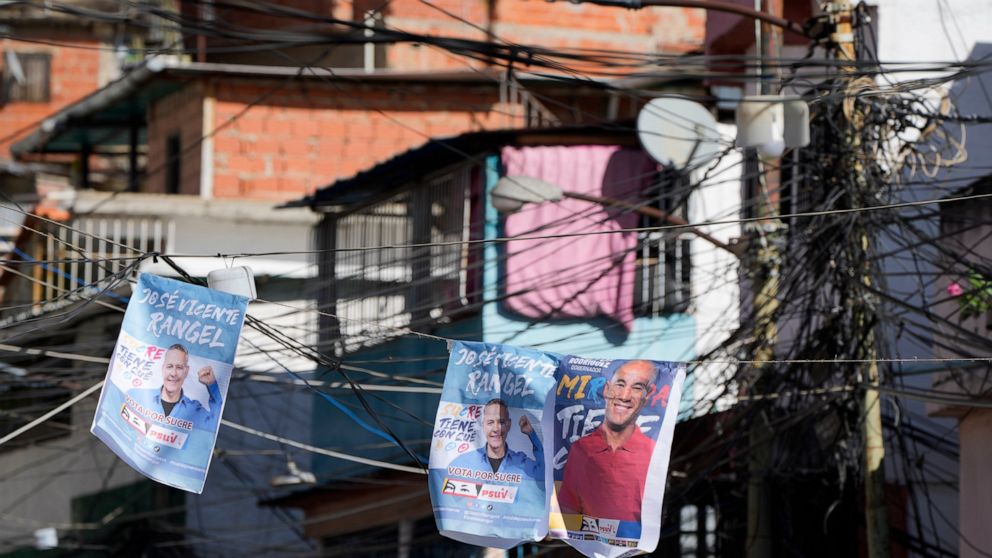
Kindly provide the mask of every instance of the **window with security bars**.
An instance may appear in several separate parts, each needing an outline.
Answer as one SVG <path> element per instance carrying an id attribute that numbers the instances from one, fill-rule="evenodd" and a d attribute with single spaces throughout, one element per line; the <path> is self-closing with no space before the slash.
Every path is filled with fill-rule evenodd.
<path id="1" fill-rule="evenodd" d="M 718 516 L 715 507 L 707 505 L 686 505 L 678 509 L 679 534 L 678 541 L 680 550 L 679 555 L 683 558 L 711 558 L 718 555 Z"/>
<path id="2" fill-rule="evenodd" d="M 4 94 L 4 100 L 8 102 L 29 102 L 46 103 L 50 101 L 51 55 L 47 53 L 6 52 L 4 58 L 3 82 Z"/>
<path id="3" fill-rule="evenodd" d="M 470 263 L 476 261 L 468 243 L 471 232 L 470 190 L 473 167 L 466 165 L 426 178 L 418 184 L 390 198 L 335 218 L 333 244 L 336 249 L 334 260 L 335 292 L 329 295 L 335 300 L 338 322 L 335 326 L 343 342 L 341 349 L 350 350 L 393 336 L 396 328 L 424 329 L 432 324 L 445 321 L 458 311 L 477 301 L 477 276 Z M 370 246 L 383 246 L 376 250 L 362 249 Z"/>
<path id="4" fill-rule="evenodd" d="M 652 317 L 688 311 L 691 300 L 691 234 L 682 229 L 663 229 L 640 232 L 635 263 L 636 275 L 634 283 L 634 313 L 638 316 Z M 647 194 L 651 204 L 668 214 L 688 220 L 689 179 L 672 172 L 663 172 Z M 668 223 L 654 218 L 642 217 L 642 227 L 662 227 Z"/>

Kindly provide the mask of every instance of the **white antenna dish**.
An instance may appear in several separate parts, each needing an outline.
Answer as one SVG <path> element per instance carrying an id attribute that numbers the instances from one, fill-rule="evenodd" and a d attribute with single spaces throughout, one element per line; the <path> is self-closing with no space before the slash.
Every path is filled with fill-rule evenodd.
<path id="1" fill-rule="evenodd" d="M 655 98 L 643 107 L 638 116 L 637 123 L 638 136 L 645 151 L 658 162 L 668 167 L 681 168 L 700 166 L 713 159 L 720 150 L 720 140 L 716 120 L 704 106 L 688 99 L 675 97 Z"/>

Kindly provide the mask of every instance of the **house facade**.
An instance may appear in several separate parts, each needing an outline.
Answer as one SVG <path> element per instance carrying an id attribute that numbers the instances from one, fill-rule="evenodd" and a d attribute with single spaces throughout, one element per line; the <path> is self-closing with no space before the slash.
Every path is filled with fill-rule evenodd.
<path id="1" fill-rule="evenodd" d="M 135 270 L 174 275 L 162 261 L 146 257 L 134 270 L 126 266 L 143 253 L 166 253 L 194 277 L 234 263 L 215 254 L 268 254 L 232 260 L 253 267 L 261 300 L 251 305 L 251 314 L 314 347 L 324 340 L 318 270 L 304 253 L 320 244 L 310 236 L 317 216 L 308 210 L 271 211 L 272 207 L 384 161 L 433 137 L 504 128 L 535 127 L 634 116 L 636 102 L 604 92 L 598 84 L 565 83 L 526 73 L 526 63 L 516 60 L 512 74 L 484 59 L 470 61 L 418 41 L 379 42 L 387 28 L 476 40 L 520 41 L 552 48 L 619 48 L 671 56 L 699 49 L 704 22 L 701 10 L 675 8 L 629 13 L 601 7 L 526 2 L 438 3 L 439 11 L 415 0 L 398 0 L 377 11 L 377 3 L 279 1 L 278 10 L 305 10 L 305 14 L 268 13 L 243 6 L 165 0 L 122 7 L 118 2 L 59 2 L 31 11 L 18 4 L 0 7 L 0 19 L 13 31 L 2 40 L 5 92 L 13 92 L 0 107 L 1 144 L 6 184 L 17 183 L 17 205 L 3 205 L 6 262 L 0 270 L 2 325 L 24 349 L 60 349 L 45 357 L 5 351 L 0 360 L 10 375 L 15 417 L 3 424 L 6 433 L 100 379 Z M 50 543 L 53 528 L 58 548 L 76 549 L 117 539 L 126 548 L 180 548 L 217 555 L 272 554 L 312 549 L 313 543 L 295 527 L 302 514 L 253 505 L 281 491 L 266 488 L 269 480 L 286 472 L 288 460 L 306 463 L 297 450 L 222 428 L 207 490 L 201 497 L 162 490 L 124 467 L 86 432 L 96 400 L 86 399 L 43 429 L 0 452 L 0 468 L 15 472 L 3 483 L 0 524 L 12 551 Z M 314 362 L 284 352 L 265 337 L 247 331 L 225 418 L 260 431 L 295 439 L 311 420 L 313 400 L 298 383 L 286 381 L 286 370 L 311 373 Z M 330 44 L 274 47 L 260 33 L 282 32 Z M 254 526 L 250 533 L 231 531 L 226 523 L 235 515 Z M 6 60 L 16 58 L 26 78 L 13 81 Z M 347 23 L 369 21 L 384 32 L 356 30 Z M 151 517 L 141 514 L 142 506 L 174 510 Z M 97 306 L 86 302 L 112 284 Z M 203 26 L 178 27 L 179 16 Z M 67 366 L 65 353 L 83 358 Z M 77 465 L 83 453 L 93 462 Z"/>
<path id="2" fill-rule="evenodd" d="M 992 464 L 992 458 L 987 441 L 992 432 L 992 411 L 990 404 L 989 362 L 984 359 L 992 345 L 992 316 L 987 288 L 992 271 L 992 251 L 987 241 L 992 221 L 992 183 L 982 158 L 978 157 L 942 171 L 937 178 L 948 187 L 943 192 L 948 200 L 940 206 L 939 239 L 936 244 L 940 257 L 930 296 L 935 325 L 933 340 L 934 356 L 949 360 L 930 376 L 931 387 L 941 398 L 927 402 L 929 416 L 948 418 L 957 423 L 959 450 L 957 469 L 959 487 L 958 510 L 960 529 L 958 547 L 961 556 L 981 556 L 992 547 L 992 540 L 982 518 L 989 517 L 992 494 L 983 474 Z M 981 90 L 992 86 L 992 81 L 986 75 L 958 79 L 947 94 L 961 114 L 987 114 L 989 108 Z M 948 130 L 959 140 L 966 136 L 969 152 L 988 153 L 992 147 L 992 127 L 986 124 L 969 124 L 966 129 L 948 125 Z M 979 60 L 992 54 L 992 42 L 977 43 L 968 55 L 969 60 Z"/>
<path id="3" fill-rule="evenodd" d="M 949 390 L 965 378 L 981 377 L 981 365 L 953 364 L 913 362 L 919 360 L 981 355 L 988 336 L 981 331 L 981 316 L 959 321 L 958 301 L 950 299 L 945 287 L 956 280 L 965 285 L 966 268 L 958 261 L 951 265 L 947 255 L 968 253 L 975 263 L 987 257 L 978 246 L 978 226 L 984 212 L 984 199 L 973 202 L 942 205 L 938 213 L 934 206 L 899 212 L 912 225 L 904 228 L 891 226 L 879 233 L 874 284 L 882 294 L 877 329 L 878 355 L 890 359 L 884 378 L 906 393 L 891 392 L 881 403 L 886 437 L 885 473 L 893 550 L 911 555 L 987 553 L 990 545 L 975 528 L 974 518 L 982 516 L 977 499 L 988 501 L 988 493 L 964 486 L 965 477 L 988 456 L 969 441 L 983 428 L 983 410 L 966 406 L 925 402 L 927 390 Z M 946 102 L 952 114 L 987 114 L 989 106 L 980 92 L 984 78 L 970 77 L 942 82 L 938 62 L 975 60 L 989 39 L 989 31 L 982 18 L 969 17 L 990 8 L 987 2 L 965 1 L 946 7 L 917 2 L 908 3 L 880 0 L 859 7 L 861 57 L 878 62 L 876 84 L 880 90 L 931 78 L 935 82 L 908 88 L 904 98 L 924 99 L 934 107 Z M 912 203 L 955 196 L 979 187 L 986 173 L 979 169 L 989 146 L 981 125 L 969 126 L 963 136 L 961 123 L 945 123 L 945 130 L 968 154 L 967 161 L 944 156 L 927 175 L 894 151 L 918 141 L 924 151 L 943 144 L 933 133 L 901 134 L 881 154 L 898 170 L 889 194 L 893 203 Z M 750 23 L 729 14 L 707 19 L 707 52 L 711 54 L 758 54 L 761 43 Z M 828 194 L 821 186 L 805 191 L 783 181 L 782 213 L 813 210 L 809 201 Z M 781 71 L 784 94 L 803 94 L 797 84 L 806 87 L 820 79 L 807 77 L 824 69 L 816 64 Z M 781 50 L 784 58 L 821 60 L 822 50 L 809 48 L 809 41 L 793 41 L 786 32 Z M 778 356 L 787 355 L 804 319 L 785 318 L 779 322 L 780 340 Z M 785 17 L 796 22 L 818 14 L 813 3 L 784 3 Z M 735 88 L 734 96 L 758 93 L 756 86 L 749 89 L 726 81 L 719 86 Z M 802 176 L 802 155 L 783 160 L 783 166 L 798 165 L 791 177 Z M 787 235 L 802 234 L 803 219 L 790 219 Z M 766 83 L 778 86 L 772 69 L 765 69 Z M 962 348 L 960 339 L 970 337 L 960 326 L 977 335 Z M 979 385 L 965 390 L 973 397 L 983 392 Z M 901 440 L 910 430 L 915 442 Z M 908 539 L 916 545 L 899 549 Z M 906 465 L 906 460 L 927 465 Z M 944 25 L 954 32 L 940 32 Z M 958 417 L 958 424 L 946 417 Z"/>
<path id="4" fill-rule="evenodd" d="M 340 373 L 363 382 L 365 403 L 384 422 L 378 426 L 408 443 L 402 449 L 365 429 L 333 427 L 346 420 L 340 409 L 315 401 L 311 436 L 315 443 L 365 448 L 361 455 L 399 464 L 428 453 L 432 422 L 448 357 L 445 338 L 513 344 L 597 358 L 641 358 L 688 361 L 719 346 L 738 325 L 737 255 L 683 229 L 610 234 L 612 230 L 664 225 L 629 209 L 642 204 L 700 223 L 735 210 L 740 191 L 738 155 L 732 153 L 713 163 L 708 178 L 697 184 L 684 174 L 661 168 L 642 151 L 631 128 L 593 126 L 470 133 L 433 140 L 288 205 L 308 206 L 320 213 L 321 348 L 342 358 L 340 370 L 325 371 L 328 380 Z M 418 531 L 436 538 L 425 484 L 415 475 L 391 482 L 410 487 L 402 511 L 390 507 L 376 493 L 334 482 L 271 504 L 305 510 L 310 535 L 328 545 L 384 533 L 398 537 Z M 492 194 L 500 180 L 522 176 L 551 181 L 564 190 L 613 199 L 614 206 L 577 200 L 541 203 L 510 214 L 498 213 Z M 697 366 L 681 403 L 685 420 L 718 410 L 697 402 L 715 402 L 726 386 L 719 373 Z M 312 468 L 328 478 L 366 476 L 373 482 L 384 474 L 352 463 L 316 456 Z M 738 225 L 703 227 L 715 240 L 729 243 L 740 234 Z M 334 394 L 343 404 L 361 404 L 345 389 Z M 366 510 L 371 516 L 355 522 L 346 507 Z M 389 394 L 374 391 L 379 383 L 388 384 Z M 348 494 L 345 506 L 330 494 Z M 721 132 L 732 138 L 733 127 L 721 125 Z M 710 517 L 710 538 L 718 529 Z M 369 367 L 385 376 L 367 376 Z"/>

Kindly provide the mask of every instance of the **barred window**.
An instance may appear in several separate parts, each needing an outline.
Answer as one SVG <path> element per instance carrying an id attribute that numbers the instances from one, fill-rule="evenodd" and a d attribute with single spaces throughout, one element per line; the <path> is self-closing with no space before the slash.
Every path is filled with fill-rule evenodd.
<path id="1" fill-rule="evenodd" d="M 634 285 L 634 315 L 649 317 L 687 311 L 691 300 L 691 234 L 682 229 L 664 229 L 657 231 L 648 231 L 639 233 L 637 257 L 635 263 L 637 276 Z M 670 215 L 687 220 L 690 185 L 687 177 L 671 172 L 664 172 L 659 175 L 659 179 L 648 195 L 654 206 Z M 641 221 L 644 227 L 661 226 L 667 223 L 645 216 Z"/>
<path id="2" fill-rule="evenodd" d="M 709 505 L 686 505 L 678 509 L 679 529 L 679 556 L 686 558 L 710 558 L 718 555 L 718 518 L 716 509 Z"/>
<path id="3" fill-rule="evenodd" d="M 477 275 L 470 264 L 470 246 L 459 241 L 468 240 L 471 232 L 470 190 L 472 166 L 461 166 L 428 178 L 402 193 L 336 219 L 334 245 L 337 250 L 334 265 L 336 309 L 340 320 L 338 327 L 345 351 L 376 343 L 378 339 L 391 336 L 396 328 L 408 327 L 419 329 L 444 320 L 460 309 L 478 300 Z M 390 246 L 379 250 L 347 250 L 370 246 Z"/>
<path id="4" fill-rule="evenodd" d="M 47 53 L 17 53 L 9 51 L 5 53 L 4 62 L 3 82 L 5 100 L 11 102 L 31 102 L 46 103 L 50 101 L 51 55 Z"/>

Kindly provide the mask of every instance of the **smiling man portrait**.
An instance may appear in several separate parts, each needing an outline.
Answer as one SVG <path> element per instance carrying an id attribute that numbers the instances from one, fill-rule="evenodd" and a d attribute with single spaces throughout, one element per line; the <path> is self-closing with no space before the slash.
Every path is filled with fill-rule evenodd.
<path id="1" fill-rule="evenodd" d="M 501 399 L 492 399 L 485 404 L 482 415 L 482 430 L 486 444 L 482 448 L 462 454 L 452 462 L 451 467 L 461 467 L 476 470 L 490 470 L 494 473 L 520 474 L 530 480 L 543 480 L 544 470 L 543 446 L 527 416 L 521 415 L 518 422 L 520 431 L 530 439 L 535 459 L 530 459 L 522 452 L 510 449 L 506 442 L 512 423 L 506 403 Z"/>
<path id="2" fill-rule="evenodd" d="M 189 373 L 189 352 L 182 344 L 174 344 L 166 350 L 161 367 L 162 387 L 157 389 L 133 389 L 128 392 L 128 396 L 144 408 L 172 418 L 191 422 L 194 428 L 215 431 L 222 404 L 222 395 L 213 369 L 209 366 L 201 367 L 197 373 L 198 381 L 205 386 L 209 395 L 209 411 L 198 400 L 192 399 L 183 392 L 183 385 Z"/>
<path id="3" fill-rule="evenodd" d="M 637 424 L 637 419 L 646 403 L 651 389 L 657 380 L 658 370 L 652 362 L 644 360 L 633 360 L 625 363 L 616 369 L 604 387 L 605 410 L 603 423 L 598 427 L 572 444 L 565 464 L 563 480 L 558 490 L 558 501 L 562 512 L 566 514 L 580 514 L 597 518 L 641 522 L 641 505 L 649 464 L 656 442 L 643 434 Z"/>

